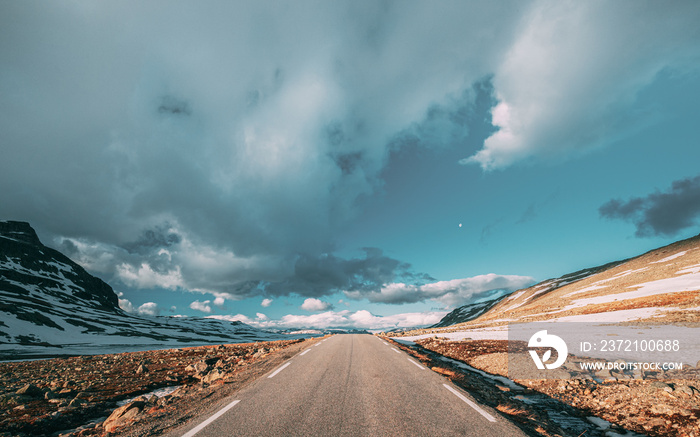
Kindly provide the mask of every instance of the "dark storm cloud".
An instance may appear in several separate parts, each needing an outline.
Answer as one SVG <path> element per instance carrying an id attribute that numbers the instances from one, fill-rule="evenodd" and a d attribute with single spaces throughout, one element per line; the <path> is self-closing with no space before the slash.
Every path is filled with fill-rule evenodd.
<path id="1" fill-rule="evenodd" d="M 147 229 L 143 231 L 141 235 L 136 241 L 128 243 L 123 246 L 128 252 L 146 252 L 150 250 L 157 250 L 170 247 L 181 242 L 181 238 L 177 233 L 172 231 L 166 223 L 164 226 L 158 226 L 152 229 Z"/>
<path id="2" fill-rule="evenodd" d="M 493 74 L 491 93 L 502 102 L 492 118 L 501 128 L 472 160 L 485 168 L 503 167 L 523 156 L 563 144 L 562 138 L 585 138 L 584 148 L 598 143 L 596 126 L 617 126 L 615 114 L 625 113 L 626 103 L 658 70 L 672 64 L 675 44 L 696 54 L 697 9 L 691 1 L 678 8 L 635 9 L 645 19 L 624 21 L 631 14 L 626 4 L 613 7 L 592 3 L 543 8 L 541 3 L 475 2 L 385 2 L 349 0 L 338 2 L 212 2 L 41 2 L 0 2 L 0 145 L 0 218 L 25 220 L 75 253 L 84 265 L 133 287 L 166 287 L 227 294 L 231 299 L 261 292 L 260 284 L 288 282 L 297 289 L 316 280 L 328 286 L 347 285 L 342 275 L 358 271 L 353 287 L 378 285 L 384 268 L 399 280 L 405 272 L 381 256 L 365 258 L 382 266 L 376 273 L 357 260 L 323 260 L 335 247 L 335 235 L 361 213 L 359 200 L 375 194 L 393 147 L 440 148 L 462 142 L 470 132 L 466 124 L 474 104 L 472 85 Z M 159 240 L 163 235 L 143 236 L 151 230 L 167 227 L 180 241 Z M 609 74 L 610 66 L 621 59 L 630 60 Z M 555 38 L 563 25 L 569 38 Z M 596 20 L 610 8 L 611 20 Z M 322 294 L 322 285 L 305 293 Z M 603 57 L 590 57 L 604 46 Z M 541 105 L 530 104 L 534 93 Z"/>
<path id="3" fill-rule="evenodd" d="M 634 223 L 636 227 L 636 236 L 645 237 L 656 235 L 673 236 L 684 229 L 698 225 L 698 217 L 700 217 L 700 176 L 674 181 L 669 191 L 652 193 L 644 197 L 635 197 L 626 201 L 619 199 L 613 199 L 601 206 L 599 210 L 602 217 L 610 219 L 618 219 Z"/>
<path id="4" fill-rule="evenodd" d="M 298 291 L 310 296 L 324 295 L 326 287 L 368 288 L 390 278 L 411 278 L 399 262 L 374 253 L 356 261 L 332 258 L 335 233 L 360 213 L 357 199 L 375 194 L 392 139 L 428 114 L 429 122 L 413 133 L 423 147 L 439 147 L 444 134 L 464 133 L 457 107 L 467 108 L 470 85 L 491 72 L 498 55 L 511 42 L 518 12 L 497 4 L 444 3 L 438 11 L 432 4 L 354 1 L 281 3 L 274 7 L 256 2 L 43 3 L 30 1 L 0 3 L 0 139 L 3 149 L 0 172 L 0 217 L 26 220 L 92 270 L 131 287 L 165 287 L 226 294 L 231 299 L 261 292 L 260 285 L 286 282 L 292 287 L 270 286 L 275 295 Z M 470 37 L 479 28 L 483 38 Z M 492 50 L 484 50 L 483 41 L 488 40 Z"/>
<path id="5" fill-rule="evenodd" d="M 364 248 L 364 257 L 360 258 L 345 259 L 329 254 L 324 254 L 320 256 L 299 256 L 295 264 L 293 275 L 283 281 L 268 283 L 265 288 L 266 292 L 271 295 L 285 295 L 291 293 L 295 293 L 305 297 L 320 297 L 342 291 L 355 292 L 367 292 L 381 289 L 384 285 L 399 281 L 419 285 L 435 280 L 428 275 L 414 272 L 410 264 L 385 256 L 381 250 L 376 248 Z"/>

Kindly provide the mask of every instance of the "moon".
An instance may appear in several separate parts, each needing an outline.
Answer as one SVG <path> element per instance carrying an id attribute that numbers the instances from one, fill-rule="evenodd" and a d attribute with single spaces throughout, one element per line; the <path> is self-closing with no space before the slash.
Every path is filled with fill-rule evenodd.
<path id="1" fill-rule="evenodd" d="M 460 229 L 462 227 L 462 223 L 460 223 L 459 225 Z"/>

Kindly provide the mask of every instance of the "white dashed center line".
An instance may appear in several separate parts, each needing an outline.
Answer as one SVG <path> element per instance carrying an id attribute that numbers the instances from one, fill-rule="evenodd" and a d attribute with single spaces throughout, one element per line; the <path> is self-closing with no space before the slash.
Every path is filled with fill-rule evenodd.
<path id="1" fill-rule="evenodd" d="M 421 365 L 414 361 L 409 358 L 408 357 L 408 361 L 420 368 L 422 370 L 426 369 Z"/>
<path id="2" fill-rule="evenodd" d="M 286 363 L 276 370 L 270 375 L 269 374 L 268 378 L 272 378 L 278 374 L 278 373 L 291 364 L 291 362 L 288 362 Z"/>
<path id="3" fill-rule="evenodd" d="M 300 356 L 302 356 L 309 352 L 310 350 L 311 349 L 306 349 L 305 351 L 300 354 Z"/>
<path id="4" fill-rule="evenodd" d="M 446 388 L 467 404 L 484 417 L 491 422 L 496 422 L 496 419 L 491 415 L 480 407 L 475 403 L 470 400 L 453 388 L 447 384 L 442 384 Z"/>
<path id="5" fill-rule="evenodd" d="M 401 352 L 396 349 L 397 348 L 392 348 L 393 352 L 394 350 L 395 352 L 400 354 Z"/>

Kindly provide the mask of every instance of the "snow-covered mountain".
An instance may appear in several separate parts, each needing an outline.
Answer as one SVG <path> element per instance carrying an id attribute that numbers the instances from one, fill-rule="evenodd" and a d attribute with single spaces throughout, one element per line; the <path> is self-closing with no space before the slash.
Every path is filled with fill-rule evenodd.
<path id="1" fill-rule="evenodd" d="M 263 331 L 242 323 L 198 318 L 148 317 L 129 314 L 119 308 L 117 296 L 109 285 L 88 273 L 81 267 L 61 253 L 42 244 L 28 222 L 0 221 L 0 359 L 10 359 L 35 355 L 69 354 L 144 349 L 197 344 L 232 343 L 294 338 L 294 336 Z M 309 337 L 305 334 L 298 337 Z"/>

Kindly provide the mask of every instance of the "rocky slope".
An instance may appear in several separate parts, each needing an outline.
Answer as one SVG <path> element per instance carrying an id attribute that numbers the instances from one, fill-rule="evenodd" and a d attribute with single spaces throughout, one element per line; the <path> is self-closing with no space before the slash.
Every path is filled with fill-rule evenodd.
<path id="1" fill-rule="evenodd" d="M 467 304 L 459 307 L 449 313 L 445 316 L 436 324 L 432 326 L 433 328 L 440 327 L 444 327 L 473 320 L 483 314 L 503 300 L 508 298 L 509 295 L 505 295 L 500 297 L 483 302 Z"/>
<path id="2" fill-rule="evenodd" d="M 44 246 L 28 223 L 11 221 L 0 221 L 0 359 L 13 359 L 35 356 L 45 356 L 170 347 L 186 344 L 207 344 L 289 339 L 289 335 L 266 332 L 238 322 L 229 322 L 210 319 L 153 317 L 137 316 L 119 309 L 117 296 L 108 284 L 86 272 L 83 268 L 56 250 Z"/>

